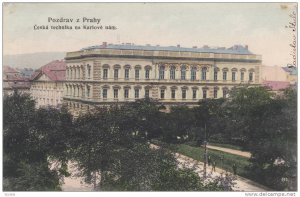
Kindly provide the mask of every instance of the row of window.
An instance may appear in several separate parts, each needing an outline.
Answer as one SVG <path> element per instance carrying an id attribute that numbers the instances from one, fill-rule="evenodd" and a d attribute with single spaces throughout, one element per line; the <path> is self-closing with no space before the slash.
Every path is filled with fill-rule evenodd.
<path id="1" fill-rule="evenodd" d="M 134 89 L 134 97 L 135 99 L 139 99 L 140 97 L 140 89 Z M 160 92 L 160 99 L 166 99 L 166 91 L 165 89 L 161 89 Z M 181 97 L 182 99 L 186 99 L 187 97 L 187 89 L 182 89 L 181 92 Z M 113 93 L 114 99 L 118 99 L 119 97 L 119 89 L 113 89 Z M 103 99 L 107 99 L 108 97 L 108 89 L 103 89 L 102 94 Z M 192 89 L 192 99 L 197 99 L 197 89 Z M 176 89 L 171 89 L 171 99 L 175 99 L 176 97 Z M 214 88 L 213 93 L 213 98 L 218 98 L 218 88 Z M 124 89 L 124 98 L 127 99 L 129 98 L 129 89 Z M 202 89 L 203 100 L 204 98 L 205 100 L 208 96 L 207 95 L 207 89 Z M 145 89 L 145 98 L 150 97 L 149 92 L 150 91 L 149 89 Z M 223 97 L 225 98 L 227 94 L 228 90 L 229 89 L 223 89 Z"/>
<path id="2" fill-rule="evenodd" d="M 67 74 L 67 78 L 72 79 L 79 79 L 83 77 L 83 73 L 84 67 L 80 67 L 76 68 L 67 68 L 66 70 Z M 88 63 L 86 67 L 86 72 L 85 77 L 87 78 L 91 78 L 91 67 Z"/>
<path id="3" fill-rule="evenodd" d="M 80 67 L 76 73 L 76 69 L 67 69 L 67 75 L 71 77 L 69 78 L 79 79 L 81 78 L 81 74 L 80 72 L 81 68 Z M 165 67 L 160 65 L 159 70 L 159 79 L 161 80 L 165 79 Z M 171 81 L 176 79 L 176 69 L 173 65 L 170 69 L 170 77 Z M 186 67 L 182 66 L 180 72 L 180 79 L 182 80 L 186 80 Z M 201 69 L 201 80 L 207 80 L 207 68 L 205 67 Z M 191 72 L 190 79 L 193 80 L 191 81 L 196 80 L 197 70 L 197 69 L 193 67 L 190 72 Z M 115 67 L 113 76 L 115 80 L 119 78 L 119 69 Z M 102 78 L 104 79 L 108 79 L 108 68 L 104 68 Z M 145 71 L 145 79 L 150 79 L 150 68 L 146 68 Z M 129 68 L 125 68 L 124 73 L 124 77 L 125 79 L 129 79 Z M 139 79 L 140 77 L 140 69 L 136 68 L 135 71 L 135 79 Z M 87 78 L 91 78 L 91 66 L 87 65 Z M 240 81 L 244 81 L 245 72 L 241 70 L 240 75 Z M 227 71 L 223 70 L 222 80 L 227 80 Z M 214 80 L 217 81 L 218 79 L 218 71 L 214 69 Z M 232 81 L 236 81 L 236 71 L 232 71 Z M 249 71 L 249 81 L 253 81 L 253 71 Z"/>
<path id="4" fill-rule="evenodd" d="M 171 80 L 175 80 L 176 78 L 176 73 L 175 69 L 171 69 L 170 72 L 170 78 Z M 165 79 L 165 72 L 162 68 L 160 71 L 159 69 L 159 79 L 161 80 Z M 192 68 L 191 73 L 191 78 L 189 78 L 193 81 L 196 80 L 196 70 L 193 70 Z M 207 74 L 206 70 L 201 72 L 201 80 L 207 80 Z M 181 70 L 181 75 L 180 79 L 182 80 L 186 80 L 186 70 Z M 103 79 L 108 79 L 108 69 L 103 69 Z M 119 69 L 114 69 L 114 79 L 118 79 L 119 77 Z M 139 79 L 140 77 L 140 71 L 139 69 L 135 69 L 135 79 Z M 145 72 L 145 79 L 150 79 L 150 71 L 148 68 Z M 124 76 L 125 79 L 129 79 L 129 69 L 125 69 Z M 236 81 L 237 73 L 238 72 L 232 72 L 232 81 Z M 240 80 L 243 81 L 244 81 L 245 77 L 245 73 L 244 72 L 240 72 Z M 223 80 L 227 80 L 228 71 L 223 71 Z M 218 79 L 218 71 L 214 71 L 214 80 L 217 81 Z M 249 81 L 253 81 L 253 72 L 249 72 Z"/>

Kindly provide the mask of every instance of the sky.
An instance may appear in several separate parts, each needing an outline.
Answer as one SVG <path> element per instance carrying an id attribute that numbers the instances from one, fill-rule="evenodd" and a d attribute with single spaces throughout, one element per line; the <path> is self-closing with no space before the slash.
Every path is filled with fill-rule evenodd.
<path id="1" fill-rule="evenodd" d="M 248 45 L 250 51 L 256 54 L 262 55 L 263 65 L 271 66 L 276 65 L 284 66 L 293 62 L 291 53 L 292 49 L 290 45 L 293 41 L 293 35 L 297 35 L 290 28 L 286 28 L 293 19 L 289 16 L 295 9 L 296 4 L 287 3 L 165 3 L 3 3 L 3 54 L 8 55 L 41 52 L 63 52 L 76 51 L 87 46 L 98 45 L 106 42 L 115 44 L 122 43 L 134 43 L 139 46 L 147 44 L 165 46 L 175 46 L 179 44 L 183 47 L 190 47 L 195 46 L 202 47 L 203 45 L 225 47 L 230 47 L 236 44 Z M 68 24 L 72 26 L 77 25 L 83 25 L 81 21 L 83 17 L 101 19 L 101 25 L 111 25 L 116 26 L 117 30 L 34 30 L 34 25 L 63 25 Z M 79 23 L 68 23 L 48 22 L 48 17 L 55 18 L 65 18 L 80 19 Z M 84 23 L 83 24 L 100 26 L 95 23 Z"/>

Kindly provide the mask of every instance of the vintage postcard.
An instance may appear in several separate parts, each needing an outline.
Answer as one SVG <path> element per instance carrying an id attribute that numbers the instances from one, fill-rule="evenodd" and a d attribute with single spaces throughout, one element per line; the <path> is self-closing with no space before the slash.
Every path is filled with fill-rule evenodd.
<path id="1" fill-rule="evenodd" d="M 229 196 L 239 194 L 235 191 L 264 196 L 280 191 L 286 196 L 295 196 L 297 189 L 297 32 L 298 4 L 293 2 L 259 3 L 186 3 L 182 2 L 154 3 L 57 3 L 22 3 L 4 2 L 2 6 L 3 14 L 3 60 L 2 64 L 3 96 L 3 161 L 3 191 L 6 196 L 14 196 L 16 191 L 63 191 L 67 192 L 116 191 L 180 191 L 215 192 L 230 191 Z"/>

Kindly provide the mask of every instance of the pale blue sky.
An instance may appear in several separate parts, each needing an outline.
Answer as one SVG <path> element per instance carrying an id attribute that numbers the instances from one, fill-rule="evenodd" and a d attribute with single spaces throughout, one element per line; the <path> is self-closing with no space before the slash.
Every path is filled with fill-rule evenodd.
<path id="1" fill-rule="evenodd" d="M 123 43 L 148 44 L 165 46 L 178 45 L 187 47 L 208 45 L 212 46 L 229 47 L 235 44 L 247 44 L 252 52 L 263 56 L 263 65 L 284 65 L 293 61 L 290 53 L 291 49 L 289 45 L 292 41 L 292 31 L 284 27 L 292 20 L 289 16 L 295 8 L 295 4 L 267 3 L 145 3 L 53 3 L 49 4 L 43 3 L 19 3 L 17 4 L 4 4 L 3 34 L 4 54 L 15 54 L 56 51 L 75 51 L 87 46 L 100 44 L 104 41 L 111 43 Z M 65 30 L 56 31 L 52 30 L 34 31 L 32 26 L 46 24 L 48 17 L 58 18 L 62 17 L 69 18 L 95 17 L 102 19 L 102 24 L 116 25 L 118 29 L 114 31 L 81 30 L 77 31 Z"/>

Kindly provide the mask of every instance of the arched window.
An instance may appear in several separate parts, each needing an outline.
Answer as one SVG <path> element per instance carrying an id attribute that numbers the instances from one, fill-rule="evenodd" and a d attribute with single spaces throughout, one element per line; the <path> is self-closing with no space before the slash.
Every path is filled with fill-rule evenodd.
<path id="1" fill-rule="evenodd" d="M 223 98 L 226 98 L 228 93 L 228 88 L 223 88 Z"/>
<path id="2" fill-rule="evenodd" d="M 227 80 L 227 71 L 223 71 L 223 80 Z"/>
<path id="3" fill-rule="evenodd" d="M 215 87 L 214 90 L 214 98 L 217 98 L 218 96 L 218 88 Z"/>
<path id="4" fill-rule="evenodd" d="M 186 67 L 187 66 L 183 65 L 181 67 L 181 80 L 185 80 L 186 78 Z"/>
<path id="5" fill-rule="evenodd" d="M 201 71 L 202 71 L 201 79 L 204 80 L 206 80 L 206 76 L 207 68 L 205 67 L 203 67 Z"/>
<path id="6" fill-rule="evenodd" d="M 196 80 L 196 68 L 194 67 L 192 67 L 191 72 L 191 79 L 192 81 Z"/>
<path id="7" fill-rule="evenodd" d="M 165 66 L 161 65 L 159 68 L 159 79 L 164 79 Z"/>
<path id="8" fill-rule="evenodd" d="M 253 81 L 253 72 L 249 72 L 249 81 Z"/>
<path id="9" fill-rule="evenodd" d="M 174 80 L 176 75 L 175 76 L 176 72 L 176 67 L 175 66 L 171 66 L 170 69 L 170 79 Z"/>
<path id="10" fill-rule="evenodd" d="M 146 67 L 145 65 L 145 79 L 150 79 L 150 74 L 151 66 L 147 65 Z"/>
<path id="11" fill-rule="evenodd" d="M 217 68 L 215 68 L 214 71 L 214 81 L 217 81 L 218 79 L 218 73 L 219 69 Z"/>
<path id="12" fill-rule="evenodd" d="M 88 63 L 87 65 L 87 74 L 88 78 L 91 78 L 91 67 Z"/>

